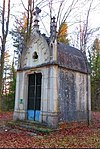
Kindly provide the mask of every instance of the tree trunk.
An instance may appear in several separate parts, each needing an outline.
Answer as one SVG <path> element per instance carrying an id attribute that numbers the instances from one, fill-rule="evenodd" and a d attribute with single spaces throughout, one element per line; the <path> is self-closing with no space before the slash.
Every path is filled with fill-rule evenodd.
<path id="1" fill-rule="evenodd" d="M 8 33 L 9 22 L 10 12 L 10 0 L 8 0 L 8 8 L 7 15 L 7 19 L 6 20 L 8 21 L 5 21 L 5 5 L 6 1 L 4 0 L 3 0 L 3 4 L 2 15 L 2 31 L 1 44 L 2 42 L 1 52 L 0 67 L 0 111 L 2 111 L 2 97 L 3 93 L 2 95 L 3 87 L 3 79 L 4 65 L 4 60 L 5 48 L 6 40 Z"/>
<path id="2" fill-rule="evenodd" d="M 3 78 L 4 64 L 4 53 L 5 49 L 4 51 L 5 47 L 5 41 L 3 41 L 2 46 L 1 54 L 1 58 L 0 61 L 1 59 L 0 64 L 1 64 L 0 71 L 0 111 L 2 111 L 2 98 L 3 84 Z"/>

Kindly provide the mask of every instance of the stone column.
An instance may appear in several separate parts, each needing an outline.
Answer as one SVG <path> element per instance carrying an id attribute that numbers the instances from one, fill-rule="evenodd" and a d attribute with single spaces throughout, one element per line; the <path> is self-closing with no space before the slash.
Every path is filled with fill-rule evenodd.
<path id="1" fill-rule="evenodd" d="M 14 120 L 18 119 L 18 117 L 19 105 L 18 106 L 19 102 L 18 99 L 19 101 L 19 89 L 20 77 L 19 72 L 17 72 L 16 83 L 16 89 L 15 98 L 15 102 L 14 113 L 13 118 Z"/>
<path id="2" fill-rule="evenodd" d="M 48 69 L 50 69 L 50 74 L 48 79 L 49 79 L 50 86 L 48 86 L 48 125 L 55 128 L 56 126 L 57 128 L 58 120 L 58 67 L 53 65 L 54 66 L 52 66 Z"/>
<path id="3" fill-rule="evenodd" d="M 24 87 L 25 85 L 24 72 L 17 72 L 16 88 L 16 92 L 15 105 L 14 115 L 14 119 L 25 119 L 25 108 L 24 103 L 25 105 L 24 94 L 25 92 Z"/>
<path id="4" fill-rule="evenodd" d="M 26 114 L 25 107 L 25 95 L 24 97 L 25 91 L 25 72 L 21 72 L 20 75 L 20 92 L 19 105 L 19 118 L 20 120 L 24 120 L 25 118 L 25 112 Z"/>

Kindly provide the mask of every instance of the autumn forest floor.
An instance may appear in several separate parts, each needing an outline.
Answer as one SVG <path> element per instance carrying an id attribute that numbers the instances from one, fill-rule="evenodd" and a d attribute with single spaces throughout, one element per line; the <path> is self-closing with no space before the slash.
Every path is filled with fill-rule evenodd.
<path id="1" fill-rule="evenodd" d="M 88 126 L 84 124 L 76 125 L 76 123 L 71 126 L 73 127 L 70 127 L 66 125 L 61 125 L 58 129 L 47 134 L 41 133 L 34 133 L 26 131 L 23 129 L 19 129 L 16 127 L 11 127 L 7 124 L 11 121 L 12 121 L 12 113 L 10 112 L 6 112 L 4 113 L 0 113 L 0 148 L 100 148 L 100 112 L 92 112 L 92 121 L 90 126 Z"/>

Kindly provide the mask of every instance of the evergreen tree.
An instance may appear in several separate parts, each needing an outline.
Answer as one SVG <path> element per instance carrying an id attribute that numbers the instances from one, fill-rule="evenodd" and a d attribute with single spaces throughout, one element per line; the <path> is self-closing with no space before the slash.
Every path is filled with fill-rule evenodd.
<path id="1" fill-rule="evenodd" d="M 91 95 L 92 99 L 92 109 L 95 110 L 100 110 L 100 105 L 99 107 L 100 103 L 100 40 L 96 38 L 93 44 L 92 51 L 90 55 L 90 60 L 89 60 L 91 68 L 91 94 L 92 96 Z"/>
<path id="2" fill-rule="evenodd" d="M 9 89 L 9 93 L 7 94 L 6 103 L 6 109 L 7 111 L 12 110 L 14 109 L 15 95 L 16 81 L 16 71 L 13 65 L 12 66 L 10 72 L 10 76 Z"/>

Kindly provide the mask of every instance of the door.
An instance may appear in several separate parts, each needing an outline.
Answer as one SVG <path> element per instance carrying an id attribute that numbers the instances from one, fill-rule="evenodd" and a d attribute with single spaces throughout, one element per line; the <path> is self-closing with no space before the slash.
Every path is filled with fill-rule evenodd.
<path id="1" fill-rule="evenodd" d="M 28 120 L 39 121 L 40 114 L 41 104 L 41 84 L 42 74 L 40 73 L 33 73 L 35 74 L 30 74 L 29 76 L 29 80 L 28 95 Z"/>

